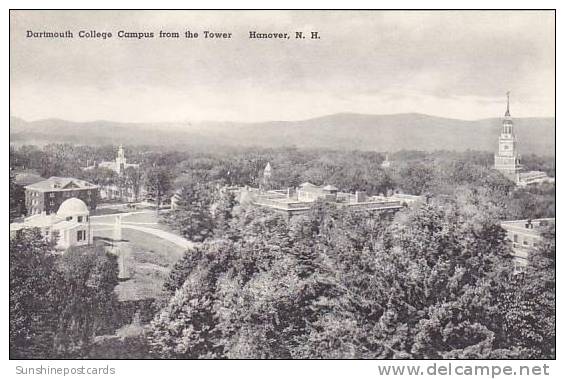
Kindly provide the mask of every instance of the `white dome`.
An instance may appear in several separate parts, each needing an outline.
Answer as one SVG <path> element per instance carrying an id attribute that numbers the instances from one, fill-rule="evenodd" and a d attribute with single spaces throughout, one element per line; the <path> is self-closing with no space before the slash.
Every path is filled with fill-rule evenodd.
<path id="1" fill-rule="evenodd" d="M 62 217 L 66 217 L 70 216 L 79 215 L 89 214 L 89 210 L 86 204 L 81 200 L 77 198 L 71 198 L 64 201 L 60 206 L 57 212 L 57 216 Z"/>

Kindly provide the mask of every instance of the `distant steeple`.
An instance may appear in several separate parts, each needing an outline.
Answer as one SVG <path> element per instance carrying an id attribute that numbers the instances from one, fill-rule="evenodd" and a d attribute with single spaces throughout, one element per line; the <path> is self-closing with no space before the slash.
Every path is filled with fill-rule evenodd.
<path id="1" fill-rule="evenodd" d="M 501 132 L 498 139 L 498 151 L 495 155 L 495 164 L 494 168 L 503 173 L 506 177 L 515 182 L 518 180 L 518 175 L 521 170 L 520 157 L 517 152 L 517 140 L 514 131 L 512 118 L 510 114 L 509 101 L 510 95 L 510 91 L 506 91 L 507 101 L 507 106 L 504 119 L 503 118 Z"/>
<path id="2" fill-rule="evenodd" d="M 514 133 L 513 128 L 513 123 L 512 118 L 510 112 L 510 105 L 509 107 L 510 99 L 510 91 L 506 91 L 507 101 L 507 106 L 503 121 L 502 134 L 511 135 L 515 134 Z"/>
<path id="3" fill-rule="evenodd" d="M 389 160 L 389 156 L 387 152 L 385 155 L 385 160 L 381 163 L 381 167 L 386 168 L 390 167 L 391 165 L 391 161 Z"/>
<path id="4" fill-rule="evenodd" d="M 125 158 L 124 149 L 123 151 L 123 146 L 121 143 L 118 148 L 118 150 L 117 157 L 121 159 Z"/>
<path id="5" fill-rule="evenodd" d="M 271 183 L 272 169 L 270 162 L 268 162 L 263 171 L 263 174 L 261 179 L 259 183 L 259 186 L 260 190 L 267 190 L 267 191 L 271 189 L 272 181 Z"/>
<path id="6" fill-rule="evenodd" d="M 264 170 L 263 174 L 264 178 L 270 178 L 272 174 L 272 168 L 270 164 L 270 162 L 269 161 L 264 169 Z"/>
<path id="7" fill-rule="evenodd" d="M 505 115 L 505 117 L 511 117 L 510 113 L 509 104 L 510 95 L 510 91 L 508 91 L 506 92 L 507 98 L 507 107 Z"/>

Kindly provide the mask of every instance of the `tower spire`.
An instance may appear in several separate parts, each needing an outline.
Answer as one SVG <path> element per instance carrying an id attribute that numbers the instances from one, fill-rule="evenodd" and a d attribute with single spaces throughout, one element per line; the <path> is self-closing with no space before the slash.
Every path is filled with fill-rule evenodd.
<path id="1" fill-rule="evenodd" d="M 510 99 L 510 91 L 508 91 L 506 92 L 507 100 L 507 107 L 505 115 L 506 117 L 510 117 L 509 103 Z"/>

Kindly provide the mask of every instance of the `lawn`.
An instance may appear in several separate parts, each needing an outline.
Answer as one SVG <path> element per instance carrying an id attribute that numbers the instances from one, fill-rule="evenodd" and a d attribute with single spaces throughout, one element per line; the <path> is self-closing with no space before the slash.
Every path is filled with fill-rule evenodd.
<path id="1" fill-rule="evenodd" d="M 143 213 L 136 213 L 124 216 L 123 215 L 122 222 L 126 223 L 130 223 L 153 224 L 151 225 L 146 225 L 154 228 L 159 229 L 170 232 L 174 232 L 175 231 L 161 221 L 161 215 L 165 215 L 162 213 L 158 214 L 155 212 L 145 212 Z"/>
<path id="2" fill-rule="evenodd" d="M 122 214 L 122 222 L 125 223 L 139 224 L 140 226 L 144 226 L 162 230 L 174 233 L 175 231 L 161 221 L 161 217 L 164 213 L 157 214 L 155 211 L 145 211 L 141 213 L 125 214 L 127 213 L 121 211 L 111 210 L 111 212 L 103 212 L 100 214 L 96 214 L 92 219 L 93 226 L 99 223 L 109 223 L 113 224 L 115 221 L 116 214 Z"/>
<path id="3" fill-rule="evenodd" d="M 88 358 L 101 359 L 108 359 L 108 357 L 137 359 L 150 358 L 142 331 L 153 317 L 159 303 L 166 300 L 162 291 L 163 285 L 172 267 L 184 254 L 184 249 L 175 244 L 154 235 L 126 228 L 122 228 L 122 241 L 113 241 L 113 228 L 102 228 L 95 231 L 95 236 L 96 243 L 103 243 L 109 251 L 119 256 L 118 261 L 120 268 L 120 281 L 114 290 L 120 301 L 120 307 L 115 309 L 115 317 L 119 322 L 113 327 L 118 328 L 115 332 L 107 331 L 107 335 L 97 336 Z M 137 217 L 135 222 L 152 222 L 146 217 Z M 140 318 L 140 322 L 135 323 L 136 315 Z"/>
<path id="4" fill-rule="evenodd" d="M 124 213 L 127 211 L 126 210 L 110 208 L 99 208 L 92 211 L 91 212 L 91 216 L 107 215 L 110 214 Z"/>
<path id="5" fill-rule="evenodd" d="M 161 297 L 163 284 L 175 262 L 179 260 L 184 253 L 184 249 L 161 238 L 140 231 L 123 228 L 122 233 L 122 241 L 112 243 L 113 232 L 109 230 L 102 230 L 96 231 L 96 239 L 104 241 L 109 247 L 113 245 L 113 252 L 120 255 L 119 259 L 121 282 L 115 289 L 120 301 L 135 301 L 149 299 L 157 299 Z"/>

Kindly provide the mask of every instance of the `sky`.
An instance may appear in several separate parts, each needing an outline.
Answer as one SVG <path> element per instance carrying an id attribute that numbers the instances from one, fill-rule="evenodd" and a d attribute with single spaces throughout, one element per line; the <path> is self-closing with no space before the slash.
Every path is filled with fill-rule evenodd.
<path id="1" fill-rule="evenodd" d="M 417 113 L 470 120 L 502 116 L 505 110 L 506 91 L 511 90 L 511 110 L 514 117 L 553 117 L 555 112 L 555 27 L 553 11 L 250 11 L 10 11 L 10 114 L 29 121 L 46 118 L 59 118 L 74 121 L 164 122 L 221 121 L 255 122 L 275 120 L 299 120 L 343 112 L 374 114 Z M 131 32 L 180 32 L 181 39 L 119 39 L 116 34 L 120 30 Z M 75 33 L 72 39 L 26 38 L 27 31 L 67 31 Z M 248 39 L 249 30 L 264 33 L 289 33 L 291 39 Z M 80 30 L 113 33 L 113 39 L 77 38 Z M 215 32 L 232 32 L 232 39 L 203 39 L 204 30 Z M 320 39 L 294 39 L 296 31 L 319 33 Z M 199 33 L 199 39 L 185 39 L 182 34 L 188 30 Z"/>

